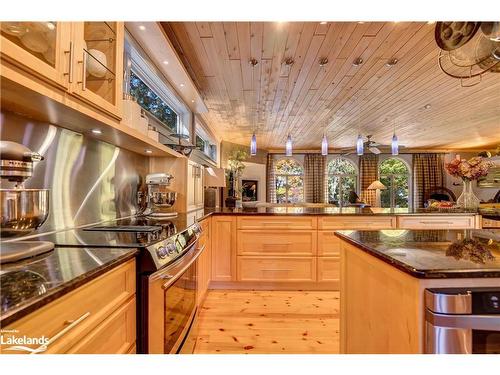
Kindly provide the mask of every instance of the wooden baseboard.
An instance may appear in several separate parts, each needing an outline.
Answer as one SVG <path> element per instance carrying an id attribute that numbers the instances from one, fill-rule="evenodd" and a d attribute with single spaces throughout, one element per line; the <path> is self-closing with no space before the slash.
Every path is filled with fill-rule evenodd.
<path id="1" fill-rule="evenodd" d="M 298 290 L 302 291 L 304 290 L 339 291 L 339 282 L 283 282 L 230 282 L 210 281 L 209 289 L 219 290 L 223 289 L 242 290 Z"/>

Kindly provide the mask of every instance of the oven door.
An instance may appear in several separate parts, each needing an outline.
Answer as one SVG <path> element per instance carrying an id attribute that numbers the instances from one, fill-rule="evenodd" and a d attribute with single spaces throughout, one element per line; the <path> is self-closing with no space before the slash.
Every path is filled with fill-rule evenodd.
<path id="1" fill-rule="evenodd" d="M 500 354 L 500 315 L 493 315 L 439 314 L 426 310 L 426 353 L 431 354 Z"/>
<path id="2" fill-rule="evenodd" d="M 162 270 L 150 276 L 149 282 L 148 315 L 148 353 L 164 353 L 171 354 L 189 351 L 188 347 L 190 342 L 187 338 L 194 323 L 197 307 L 196 303 L 197 297 L 197 258 L 205 248 L 199 248 L 197 242 L 192 245 L 190 250 L 178 261 Z M 194 345 L 190 351 L 194 350 Z M 183 346 L 186 341 L 186 347 Z"/>

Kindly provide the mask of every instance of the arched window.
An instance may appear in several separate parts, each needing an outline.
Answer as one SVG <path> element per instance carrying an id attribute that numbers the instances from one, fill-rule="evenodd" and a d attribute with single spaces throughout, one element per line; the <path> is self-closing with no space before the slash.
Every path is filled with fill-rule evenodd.
<path id="1" fill-rule="evenodd" d="M 379 168 L 379 180 L 388 188 L 385 190 L 381 190 L 381 203 L 382 207 L 390 207 L 405 208 L 409 207 L 409 198 L 410 194 L 409 187 L 410 172 L 406 163 L 402 160 L 398 158 L 389 158 L 380 163 Z"/>
<path id="2" fill-rule="evenodd" d="M 295 203 L 304 201 L 304 173 L 302 165 L 297 160 L 290 158 L 285 158 L 277 161 L 275 165 L 276 195 L 277 203 Z"/>
<path id="3" fill-rule="evenodd" d="M 341 206 L 346 206 L 349 202 L 349 196 L 351 192 L 357 192 L 357 168 L 353 162 L 345 158 L 337 158 L 330 161 L 327 166 L 327 172 L 328 176 L 327 180 L 328 190 L 327 192 L 328 196 L 328 202 Z"/>

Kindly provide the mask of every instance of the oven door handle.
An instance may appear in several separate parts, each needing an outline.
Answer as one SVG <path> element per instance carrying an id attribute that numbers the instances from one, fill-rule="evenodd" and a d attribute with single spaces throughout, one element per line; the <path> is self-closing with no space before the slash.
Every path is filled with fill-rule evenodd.
<path id="1" fill-rule="evenodd" d="M 437 327 L 441 327 L 456 328 L 477 330 L 500 331 L 500 315 L 473 315 L 457 314 L 455 315 L 434 313 L 426 309 L 426 321 Z"/>
<path id="2" fill-rule="evenodd" d="M 166 274 L 159 277 L 167 280 L 169 280 L 162 285 L 162 289 L 166 290 L 181 277 L 187 269 L 189 269 L 205 249 L 206 245 L 201 246 L 203 247 L 196 248 L 194 253 L 193 254 L 193 255 L 186 265 L 183 266 L 176 274 L 177 275 Z"/>

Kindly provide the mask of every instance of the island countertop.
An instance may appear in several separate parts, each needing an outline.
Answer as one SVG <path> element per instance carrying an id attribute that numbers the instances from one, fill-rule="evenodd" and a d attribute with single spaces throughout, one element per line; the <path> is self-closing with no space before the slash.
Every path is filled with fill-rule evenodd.
<path id="1" fill-rule="evenodd" d="M 105 273 L 134 257 L 137 253 L 137 249 L 107 248 L 61 248 L 56 247 L 53 251 L 19 262 L 2 264 L 0 275 L 0 324 L 4 327 L 67 293 Z"/>
<path id="2" fill-rule="evenodd" d="M 335 233 L 340 239 L 417 278 L 433 279 L 444 278 L 500 278 L 500 230 L 493 229 L 491 230 L 391 230 L 369 231 L 339 231 Z M 482 250 L 470 250 L 471 240 L 480 245 Z"/>
<path id="3" fill-rule="evenodd" d="M 303 215 L 332 216 L 340 216 L 345 215 L 358 216 L 382 216 L 437 215 L 456 215 L 460 216 L 467 215 L 477 215 L 480 213 L 453 209 L 443 209 L 439 210 L 435 209 L 390 208 L 364 207 L 365 208 L 355 207 L 314 207 L 281 206 L 277 207 L 258 207 L 228 208 L 204 209 L 203 218 L 213 215 L 280 215 L 299 216 Z"/>

